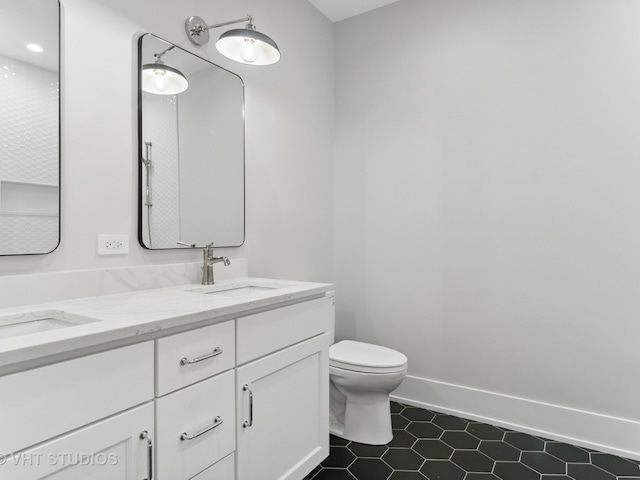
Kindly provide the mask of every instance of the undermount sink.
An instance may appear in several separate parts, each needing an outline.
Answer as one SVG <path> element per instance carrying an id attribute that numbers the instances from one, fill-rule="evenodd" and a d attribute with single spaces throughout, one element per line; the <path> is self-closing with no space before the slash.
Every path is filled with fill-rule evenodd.
<path id="1" fill-rule="evenodd" d="M 270 282 L 248 281 L 224 285 L 209 285 L 187 290 L 188 292 L 219 296 L 228 297 L 237 297 L 259 295 L 270 292 L 277 289 L 292 286 L 289 284 Z"/>
<path id="2" fill-rule="evenodd" d="M 97 320 L 58 310 L 45 310 L 43 311 L 29 312 L 4 316 L 0 316 L 0 340 L 70 327 L 91 323 Z"/>

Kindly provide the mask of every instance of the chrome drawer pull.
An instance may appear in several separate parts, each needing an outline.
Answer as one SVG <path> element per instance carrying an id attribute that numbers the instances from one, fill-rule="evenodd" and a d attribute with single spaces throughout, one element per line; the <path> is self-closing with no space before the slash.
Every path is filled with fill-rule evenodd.
<path id="1" fill-rule="evenodd" d="M 183 357 L 180 361 L 181 366 L 189 365 L 200 362 L 219 355 L 223 353 L 223 350 L 218 346 L 210 353 L 206 355 L 189 360 L 187 357 Z"/>
<path id="2" fill-rule="evenodd" d="M 188 435 L 186 432 L 181 434 L 180 439 L 183 441 L 188 441 L 197 438 L 221 425 L 223 421 L 220 416 L 214 418 L 214 423 L 210 426 L 192 435 Z"/>
<path id="3" fill-rule="evenodd" d="M 140 439 L 147 440 L 148 455 L 147 457 L 148 461 L 147 466 L 147 478 L 144 480 L 153 480 L 153 445 L 152 438 L 148 431 L 146 430 L 140 433 Z"/>
<path id="4" fill-rule="evenodd" d="M 243 422 L 243 426 L 244 428 L 251 427 L 253 424 L 253 393 L 251 389 L 247 383 L 243 387 L 243 391 L 248 391 L 249 393 L 249 420 Z"/>

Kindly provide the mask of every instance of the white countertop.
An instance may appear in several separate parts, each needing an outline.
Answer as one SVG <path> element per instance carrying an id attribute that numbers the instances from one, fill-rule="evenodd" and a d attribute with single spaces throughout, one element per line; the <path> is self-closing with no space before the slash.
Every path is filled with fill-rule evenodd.
<path id="1" fill-rule="evenodd" d="M 189 291 L 205 288 L 201 285 L 184 285 L 125 293 L 92 297 L 19 307 L 0 309 L 0 325 L 12 322 L 16 316 L 33 312 L 52 311 L 84 317 L 97 321 L 53 330 L 0 339 L 0 368 L 63 353 L 116 341 L 142 337 L 150 339 L 167 329 L 218 319 L 222 321 L 244 313 L 322 295 L 334 289 L 331 284 L 265 279 L 249 277 L 219 282 L 212 288 L 223 289 L 247 285 L 260 285 L 270 289 L 238 296 L 227 296 Z"/>

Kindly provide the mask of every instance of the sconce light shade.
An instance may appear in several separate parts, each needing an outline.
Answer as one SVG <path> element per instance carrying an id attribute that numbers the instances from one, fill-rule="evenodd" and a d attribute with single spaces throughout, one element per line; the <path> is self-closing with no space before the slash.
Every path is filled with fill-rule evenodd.
<path id="1" fill-rule="evenodd" d="M 280 52 L 275 42 L 268 36 L 255 30 L 247 29 L 233 29 L 222 34 L 216 43 L 216 47 L 219 52 L 226 57 L 238 62 L 253 65 L 270 65 L 279 61 L 281 56 Z"/>
<path id="2" fill-rule="evenodd" d="M 142 76 L 141 80 L 142 86 L 142 90 L 152 94 L 165 95 L 175 95 L 184 92 L 188 87 L 188 82 L 184 75 L 178 70 L 172 67 L 166 65 L 160 61 L 155 63 L 144 65 L 142 69 Z"/>
<path id="3" fill-rule="evenodd" d="M 190 41 L 194 44 L 200 46 L 206 45 L 210 39 L 209 30 L 215 28 L 242 22 L 248 21 L 247 27 L 230 30 L 222 34 L 216 43 L 217 50 L 226 57 L 237 62 L 250 65 L 270 65 L 279 61 L 281 57 L 279 48 L 271 38 L 255 29 L 253 22 L 253 16 L 249 15 L 241 19 L 233 20 L 212 25 L 208 25 L 201 17 L 195 16 L 189 17 L 185 22 L 185 30 Z"/>

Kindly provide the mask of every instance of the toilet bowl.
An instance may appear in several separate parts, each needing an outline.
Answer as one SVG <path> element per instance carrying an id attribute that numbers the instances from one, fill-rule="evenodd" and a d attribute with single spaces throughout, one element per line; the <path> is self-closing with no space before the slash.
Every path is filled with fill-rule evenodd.
<path id="1" fill-rule="evenodd" d="M 390 393 L 400 385 L 407 372 L 407 356 L 386 347 L 359 342 L 344 340 L 329 347 L 330 373 L 330 432 L 338 437 L 364 444 L 379 445 L 389 443 L 393 438 L 389 400 Z"/>

